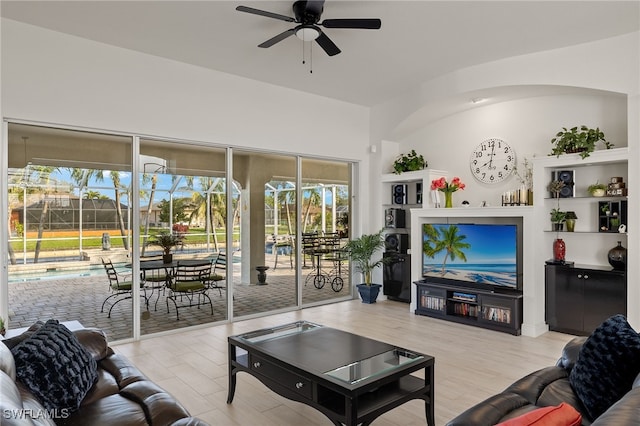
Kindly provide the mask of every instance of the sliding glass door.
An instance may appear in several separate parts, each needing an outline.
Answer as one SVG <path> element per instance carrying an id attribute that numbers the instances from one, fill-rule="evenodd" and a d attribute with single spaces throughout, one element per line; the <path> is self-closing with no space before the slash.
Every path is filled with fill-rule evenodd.
<path id="1" fill-rule="evenodd" d="M 226 150 L 222 148 L 140 138 L 139 184 L 140 262 L 142 286 L 149 300 L 149 308 L 144 311 L 141 317 L 141 335 L 227 319 L 227 304 L 225 256 L 227 252 L 226 230 L 229 222 L 227 217 L 226 184 Z M 173 292 L 176 274 L 181 264 L 187 265 L 196 262 L 209 263 L 209 275 L 201 280 L 208 289 L 200 293 Z M 162 261 L 165 250 L 159 243 L 162 235 L 171 236 L 166 250 L 171 256 L 171 261 Z"/>
<path id="2" fill-rule="evenodd" d="M 118 278 L 123 282 L 131 280 L 131 273 L 123 265 L 130 260 L 132 203 L 131 198 L 132 137 L 17 124 L 8 124 L 8 168 L 9 210 L 8 272 L 9 328 L 28 327 L 36 321 L 53 318 L 63 321 L 75 320 L 88 327 L 103 328 L 112 340 L 133 337 L 131 292 L 122 291 L 119 295 L 115 284 L 109 281 L 102 263 L 112 262 L 118 269 Z"/>
<path id="3" fill-rule="evenodd" d="M 349 236 L 352 163 L 223 147 L 200 143 L 41 126 L 29 124 L 8 123 L 8 239 L 7 243 L 9 328 L 27 327 L 37 320 L 56 319 L 104 329 L 112 340 L 122 340 L 142 335 L 292 309 L 351 298 L 349 263 L 342 249 Z M 176 285 L 179 266 L 204 262 L 209 268 L 201 280 L 204 288 L 182 292 Z"/>

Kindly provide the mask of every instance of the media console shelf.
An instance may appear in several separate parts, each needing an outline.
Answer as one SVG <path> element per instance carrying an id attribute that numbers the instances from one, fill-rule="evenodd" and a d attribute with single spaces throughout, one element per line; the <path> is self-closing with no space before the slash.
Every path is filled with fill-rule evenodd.
<path id="1" fill-rule="evenodd" d="M 484 290 L 433 283 L 426 281 L 415 282 L 417 289 L 417 307 L 414 314 L 422 315 L 509 333 L 515 335 L 521 335 L 523 301 L 522 292 L 495 292 Z"/>

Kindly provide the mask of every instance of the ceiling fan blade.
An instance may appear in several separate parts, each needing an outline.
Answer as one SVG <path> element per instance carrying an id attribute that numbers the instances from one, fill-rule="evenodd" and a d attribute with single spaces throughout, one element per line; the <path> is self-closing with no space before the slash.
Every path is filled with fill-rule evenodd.
<path id="1" fill-rule="evenodd" d="M 318 24 L 326 28 L 333 28 L 356 29 L 381 29 L 381 19 L 346 19 L 327 19 Z"/>
<path id="2" fill-rule="evenodd" d="M 257 46 L 263 48 L 268 48 L 294 34 L 295 33 L 295 29 L 289 29 L 264 42 Z"/>
<path id="3" fill-rule="evenodd" d="M 261 10 L 249 7 L 243 6 L 239 6 L 235 9 L 238 11 L 244 12 L 276 19 L 288 22 L 295 22 L 295 19 L 291 17 L 271 12 Z"/>
<path id="4" fill-rule="evenodd" d="M 325 33 L 321 32 L 317 39 L 315 40 L 321 47 L 329 56 L 333 56 L 339 54 L 341 51 Z"/>

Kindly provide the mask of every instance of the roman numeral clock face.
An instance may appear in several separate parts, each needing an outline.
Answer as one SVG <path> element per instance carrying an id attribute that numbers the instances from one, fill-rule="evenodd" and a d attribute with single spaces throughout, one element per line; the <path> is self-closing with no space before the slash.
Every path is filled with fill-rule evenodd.
<path id="1" fill-rule="evenodd" d="M 506 141 L 495 138 L 491 138 L 480 143 L 474 150 L 471 155 L 470 162 L 470 168 L 474 177 L 481 182 L 489 184 L 499 183 L 511 175 L 516 164 L 516 156 L 514 151 Z"/>

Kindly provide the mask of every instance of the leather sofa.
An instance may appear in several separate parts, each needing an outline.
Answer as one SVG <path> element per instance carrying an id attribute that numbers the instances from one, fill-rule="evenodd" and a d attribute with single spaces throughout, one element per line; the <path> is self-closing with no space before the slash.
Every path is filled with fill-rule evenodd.
<path id="1" fill-rule="evenodd" d="M 16 376 L 16 364 L 9 346 L 14 346 L 33 332 L 33 327 L 21 335 L 0 344 L 0 408 L 1 424 L 6 426 L 21 425 L 114 425 L 122 426 L 136 425 L 207 426 L 204 422 L 189 415 L 186 409 L 173 397 L 147 378 L 124 357 L 115 353 L 108 345 L 106 336 L 100 329 L 81 329 L 73 332 L 82 346 L 86 348 L 97 363 L 97 379 L 83 398 L 78 409 L 71 412 L 64 410 L 45 410 L 42 404 Z"/>
<path id="2" fill-rule="evenodd" d="M 576 337 L 567 343 L 557 364 L 534 372 L 518 380 L 501 393 L 493 396 L 467 410 L 449 422 L 446 426 L 490 426 L 522 415 L 542 407 L 556 406 L 564 402 L 576 409 L 582 416 L 582 425 L 603 426 L 636 426 L 640 424 L 640 374 L 636 377 L 632 387 L 623 397 L 596 419 L 590 419 L 578 396 L 574 392 L 569 381 L 569 375 L 576 362 L 581 348 L 587 337 Z"/>

